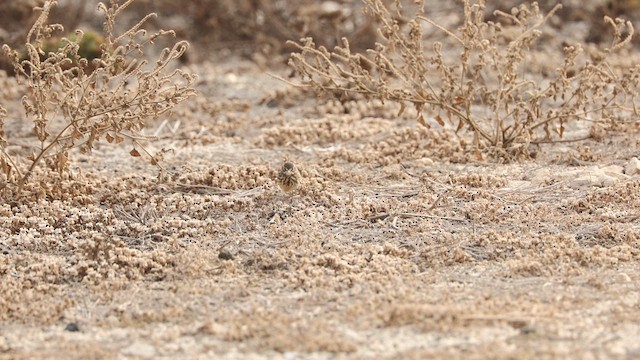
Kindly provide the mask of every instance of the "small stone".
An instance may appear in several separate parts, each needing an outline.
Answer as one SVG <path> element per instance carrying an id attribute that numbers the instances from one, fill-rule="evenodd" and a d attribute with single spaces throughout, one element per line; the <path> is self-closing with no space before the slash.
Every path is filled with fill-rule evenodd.
<path id="1" fill-rule="evenodd" d="M 75 332 L 79 332 L 80 330 L 79 326 L 77 323 L 73 322 L 66 324 L 64 331 Z"/>
<path id="2" fill-rule="evenodd" d="M 626 283 L 631 282 L 631 279 L 629 275 L 623 272 L 618 274 L 618 278 L 620 282 L 624 282 Z"/>
<path id="3" fill-rule="evenodd" d="M 550 170 L 546 168 L 542 168 L 535 172 L 530 179 L 531 183 L 536 186 L 543 187 L 541 186 L 546 186 L 554 180 L 558 181 L 562 180 L 562 176 L 560 174 L 556 174 L 552 175 Z"/>
<path id="4" fill-rule="evenodd" d="M 521 334 L 524 335 L 528 335 L 535 334 L 537 331 L 535 327 L 531 325 L 527 325 L 520 328 L 519 329 Z"/>
<path id="5" fill-rule="evenodd" d="M 5 336 L 0 336 L 0 353 L 8 352 L 12 349 L 8 341 Z"/>
<path id="6" fill-rule="evenodd" d="M 233 254 L 228 250 L 227 249 L 223 249 L 219 251 L 218 258 L 222 260 L 233 260 L 234 258 Z"/>
<path id="7" fill-rule="evenodd" d="M 629 162 L 625 168 L 625 174 L 627 175 L 631 175 L 640 174 L 640 161 L 638 158 L 634 157 L 632 158 L 631 158 Z"/>
<path id="8" fill-rule="evenodd" d="M 616 165 L 611 165 L 604 167 L 600 168 L 600 170 L 606 174 L 613 176 L 615 176 L 623 173 L 624 168 L 622 166 Z"/>
<path id="9" fill-rule="evenodd" d="M 601 181 L 600 184 L 601 187 L 608 187 L 612 186 L 616 184 L 620 181 L 617 177 L 606 175 L 608 174 L 602 174 L 600 178 Z"/>
<path id="10" fill-rule="evenodd" d="M 600 179 L 596 176 L 591 175 L 587 176 L 582 176 L 575 179 L 570 182 L 569 182 L 568 186 L 573 189 L 577 189 L 581 188 L 594 186 L 598 186 L 601 184 Z"/>
<path id="11" fill-rule="evenodd" d="M 434 161 L 430 158 L 426 157 L 422 158 L 420 158 L 415 160 L 416 164 L 420 166 L 430 166 L 434 165 Z"/>
<path id="12" fill-rule="evenodd" d="M 610 172 L 606 172 L 601 169 L 591 169 L 587 171 L 576 174 L 577 177 L 573 180 L 569 182 L 568 187 L 575 189 L 587 187 L 607 187 L 612 186 L 618 183 L 626 175 Z"/>
<path id="13" fill-rule="evenodd" d="M 334 1 L 324 1 L 320 6 L 321 10 L 324 15 L 336 15 L 340 13 L 342 8 L 342 6 L 338 3 Z"/>

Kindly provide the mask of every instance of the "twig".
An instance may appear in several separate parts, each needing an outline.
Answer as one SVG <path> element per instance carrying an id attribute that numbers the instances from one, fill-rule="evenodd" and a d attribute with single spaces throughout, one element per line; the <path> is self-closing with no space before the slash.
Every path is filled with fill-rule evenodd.
<path id="1" fill-rule="evenodd" d="M 373 222 L 386 219 L 391 216 L 398 218 L 420 218 L 437 219 L 450 221 L 463 222 L 468 222 L 468 220 L 463 218 L 440 216 L 424 214 L 414 213 L 390 213 L 386 212 L 367 218 L 368 222 Z"/>
<path id="2" fill-rule="evenodd" d="M 213 195 L 230 195 L 235 192 L 232 190 L 209 186 L 207 185 L 193 184 L 177 183 L 176 186 L 179 190 L 187 191 L 194 190 L 204 190 Z"/>
<path id="3" fill-rule="evenodd" d="M 562 143 L 566 143 L 579 142 L 591 139 L 592 137 L 589 135 L 583 137 L 571 139 L 548 139 L 531 141 L 531 144 L 547 144 Z"/>

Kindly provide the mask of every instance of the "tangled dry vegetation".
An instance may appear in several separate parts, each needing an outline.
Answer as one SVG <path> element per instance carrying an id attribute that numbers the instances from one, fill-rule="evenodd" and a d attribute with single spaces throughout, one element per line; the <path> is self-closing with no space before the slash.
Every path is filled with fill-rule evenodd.
<path id="1" fill-rule="evenodd" d="M 226 1 L 114 0 L 101 8 L 106 18 L 102 51 L 93 61 L 81 51 L 90 31 L 73 33 L 61 41 L 45 41 L 52 30 L 53 1 L 36 0 L 45 5 L 28 37 L 27 51 L 7 47 L 22 85 L 0 72 L 1 135 L 0 246 L 0 358 L 176 358 L 318 358 L 391 359 L 458 358 L 633 357 L 640 353 L 640 271 L 640 169 L 638 128 L 624 116 L 634 113 L 638 53 L 626 53 L 632 26 L 610 19 L 614 42 L 597 51 L 596 46 L 563 44 L 564 51 L 530 62 L 527 56 L 558 48 L 566 32 L 550 40 L 547 25 L 560 17 L 557 7 L 544 14 L 535 4 L 489 15 L 481 2 L 456 2 L 463 14 L 453 13 L 438 0 L 430 3 L 444 14 L 439 25 L 419 11 L 411 18 L 412 0 L 400 12 L 391 1 L 364 0 L 373 25 L 380 24 L 380 44 L 360 55 L 351 38 L 333 52 L 319 46 L 336 35 L 334 28 L 300 44 L 291 64 L 303 76 L 302 87 L 289 87 L 243 55 L 188 65 L 201 79 L 172 68 L 187 47 L 182 41 L 160 53 L 159 61 L 146 63 L 167 33 L 147 34 L 140 29 L 155 20 L 146 17 L 121 33 L 114 19 L 126 23 L 151 3 L 213 21 L 194 29 L 242 28 L 257 39 L 276 25 L 264 9 L 280 14 L 319 14 L 311 5 L 345 3 L 338 1 Z M 595 125 L 582 145 L 544 143 L 577 139 L 575 124 Z M 527 155 L 532 147 L 538 149 L 538 157 L 502 164 L 474 160 L 494 155 L 502 160 Z M 174 149 L 159 169 L 127 158 L 143 153 L 153 164 L 161 161 L 162 148 Z M 331 93 L 331 99 L 317 106 L 307 87 Z M 294 176 L 298 187 L 290 189 L 277 172 L 282 166 L 285 176 Z M 144 153 L 145 127 L 158 136 Z M 625 134 L 597 130 L 623 122 Z M 241 36 L 215 33 L 220 41 L 245 41 Z"/>
<path id="2" fill-rule="evenodd" d="M 600 126 L 616 122 L 624 114 L 638 114 L 637 98 L 640 82 L 640 65 L 623 68 L 612 66 L 608 59 L 624 52 L 631 42 L 634 31 L 632 22 L 604 17 L 614 34 L 611 44 L 602 50 L 587 53 L 581 44 L 565 45 L 563 51 L 563 61 L 540 73 L 527 72 L 530 51 L 545 41 L 542 28 L 561 7 L 557 5 L 544 15 L 536 3 L 514 7 L 510 13 L 495 11 L 496 22 L 485 20 L 485 1 L 464 1 L 464 18 L 458 30 L 444 28 L 424 14 L 424 0 L 405 27 L 397 20 L 402 17 L 400 2 L 395 1 L 395 11 L 379 0 L 364 0 L 367 10 L 380 24 L 379 32 L 383 40 L 365 53 L 352 52 L 348 38 L 332 51 L 317 45 L 311 37 L 294 44 L 300 51 L 292 55 L 289 63 L 300 78 L 298 85 L 344 97 L 355 93 L 366 97 L 401 103 L 401 112 L 408 106 L 414 106 L 418 112 L 418 123 L 428 126 L 430 116 L 441 126 L 450 123 L 457 132 L 464 130 L 472 134 L 477 158 L 481 159 L 488 152 L 507 158 L 529 154 L 529 145 L 547 142 L 581 140 L 563 138 L 567 124 L 585 120 Z M 447 35 L 449 41 L 424 46 L 423 35 L 425 26 L 435 27 Z"/>
<path id="3" fill-rule="evenodd" d="M 171 48 L 164 49 L 155 62 L 150 63 L 144 57 L 144 52 L 157 38 L 174 35 L 170 30 L 149 34 L 143 29 L 143 25 L 153 14 L 148 15 L 122 34 L 114 34 L 114 25 L 118 16 L 133 0 L 120 4 L 112 0 L 109 5 L 100 4 L 99 8 L 104 14 L 104 40 L 99 57 L 92 60 L 83 55 L 80 45 L 86 35 L 80 30 L 76 31 L 75 36 L 63 39 L 60 47 L 47 52 L 47 40 L 63 30 L 62 25 L 48 23 L 48 17 L 57 1 L 46 1 L 40 11 L 40 15 L 28 34 L 24 55 L 4 44 L 2 52 L 11 59 L 17 79 L 28 89 L 22 100 L 26 114 L 33 122 L 38 144 L 32 144 L 32 152 L 24 157 L 17 153 L 11 153 L 6 149 L 11 140 L 6 138 L 0 121 L 0 139 L 1 155 L 0 162 L 1 190 L 6 198 L 20 197 L 25 186 L 31 187 L 29 193 L 43 196 L 55 182 L 48 173 L 41 179 L 33 179 L 33 175 L 39 165 L 44 164 L 57 175 L 58 179 L 71 176 L 68 167 L 70 149 L 79 148 L 82 153 L 90 152 L 98 140 L 116 143 L 130 142 L 132 156 L 141 156 L 140 150 L 146 152 L 142 142 L 147 138 L 141 133 L 148 119 L 156 119 L 195 94 L 193 87 L 196 77 L 179 69 L 172 69 L 172 63 L 183 55 L 188 47 L 187 41 L 179 41 Z M 156 165 L 163 153 L 147 154 Z"/>

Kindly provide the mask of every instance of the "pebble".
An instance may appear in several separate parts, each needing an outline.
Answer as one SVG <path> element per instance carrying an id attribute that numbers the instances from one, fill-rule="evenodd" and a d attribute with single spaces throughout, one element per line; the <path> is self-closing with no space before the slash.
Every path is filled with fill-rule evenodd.
<path id="1" fill-rule="evenodd" d="M 600 169 L 596 169 L 591 172 L 582 174 L 573 180 L 569 182 L 568 187 L 575 189 L 586 187 L 608 187 L 614 185 L 620 181 L 619 177 L 612 176 L 606 173 Z"/>
<path id="2" fill-rule="evenodd" d="M 640 161 L 638 158 L 634 157 L 629 160 L 629 162 L 625 168 L 625 174 L 630 176 L 633 175 L 640 174 Z"/>

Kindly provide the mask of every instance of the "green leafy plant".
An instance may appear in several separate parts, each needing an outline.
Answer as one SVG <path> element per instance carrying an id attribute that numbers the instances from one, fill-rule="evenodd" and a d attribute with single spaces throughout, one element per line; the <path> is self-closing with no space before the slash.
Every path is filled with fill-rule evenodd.
<path id="1" fill-rule="evenodd" d="M 468 130 L 473 134 L 473 143 L 478 151 L 497 151 L 500 156 L 510 157 L 528 153 L 528 144 L 563 140 L 568 122 L 586 119 L 593 121 L 612 121 L 618 112 L 637 112 L 636 101 L 640 79 L 640 65 L 625 69 L 614 69 L 608 59 L 628 45 L 633 34 L 633 25 L 620 19 L 604 18 L 612 27 L 614 35 L 612 45 L 595 55 L 586 54 L 581 45 L 566 45 L 555 72 L 544 77 L 527 71 L 529 52 L 542 35 L 541 27 L 562 7 L 557 5 L 544 15 L 536 3 L 513 8 L 510 13 L 496 11 L 497 22 L 485 21 L 485 1 L 463 1 L 463 24 L 456 30 L 446 29 L 424 14 L 424 1 L 419 1 L 419 10 L 403 28 L 398 21 L 400 10 L 392 11 L 380 0 L 363 0 L 369 13 L 377 20 L 382 41 L 365 53 L 352 52 L 347 39 L 332 51 L 315 44 L 313 39 L 305 38 L 298 42 L 290 42 L 300 50 L 292 55 L 289 63 L 301 80 L 294 85 L 312 88 L 322 92 L 360 94 L 365 97 L 398 102 L 404 107 L 411 104 L 418 110 L 418 122 L 425 124 L 425 115 L 429 114 L 443 126 L 447 120 L 459 131 Z M 445 34 L 449 42 L 434 42 L 427 47 L 423 37 L 423 26 L 433 26 Z"/>
<path id="2" fill-rule="evenodd" d="M 127 140 L 134 145 L 131 155 L 141 156 L 137 149 L 146 151 L 139 141 L 147 139 L 141 132 L 147 120 L 156 118 L 168 112 L 176 105 L 195 95 L 194 84 L 196 77 L 181 70 L 172 68 L 172 63 L 183 55 L 188 48 L 187 41 L 179 41 L 171 48 L 162 49 L 156 62 L 147 62 L 145 52 L 158 37 L 174 35 L 172 31 L 147 32 L 141 27 L 155 14 L 149 14 L 122 34 L 115 34 L 114 29 L 116 18 L 135 0 L 128 0 L 120 4 L 115 0 L 111 0 L 108 5 L 100 3 L 98 7 L 104 14 L 105 18 L 99 56 L 95 57 L 95 52 L 85 53 L 82 44 L 96 44 L 96 35 L 89 36 L 79 29 L 72 36 L 54 41 L 57 45 L 51 46 L 51 37 L 63 30 L 61 25 L 47 23 L 51 9 L 57 4 L 55 0 L 47 0 L 39 10 L 40 15 L 28 34 L 23 59 L 20 53 L 6 45 L 2 49 L 3 54 L 9 57 L 14 67 L 16 78 L 27 88 L 22 103 L 27 116 L 34 123 L 33 130 L 38 141 L 33 145 L 32 153 L 25 158 L 9 154 L 6 148 L 10 141 L 0 126 L 0 167 L 5 181 L 0 187 L 9 188 L 11 184 L 19 192 L 30 179 L 35 169 L 44 162 L 52 169 L 61 174 L 67 171 L 71 149 L 78 148 L 82 152 L 89 152 L 100 139 L 112 143 L 122 143 Z M 147 153 L 153 164 L 158 162 L 158 154 Z"/>
<path id="3" fill-rule="evenodd" d="M 77 34 L 71 34 L 65 38 L 61 37 L 51 37 L 44 42 L 42 50 L 46 54 L 57 51 L 65 46 L 67 40 L 78 44 L 78 54 L 80 58 L 86 59 L 90 62 L 95 59 L 101 57 L 102 50 L 102 46 L 105 42 L 104 36 L 92 31 L 87 31 L 82 33 L 82 38 L 78 40 L 77 38 Z"/>

